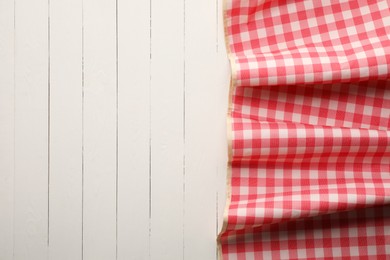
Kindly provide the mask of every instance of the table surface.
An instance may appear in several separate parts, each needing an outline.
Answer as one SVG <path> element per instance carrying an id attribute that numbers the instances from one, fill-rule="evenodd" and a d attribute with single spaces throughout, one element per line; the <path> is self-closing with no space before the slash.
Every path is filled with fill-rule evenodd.
<path id="1" fill-rule="evenodd" d="M 201 260 L 216 259 L 216 236 L 221 226 L 225 197 L 226 163 L 226 118 L 229 78 L 229 67 L 224 44 L 221 0 L 149 0 L 144 1 L 106 0 L 0 0 L 0 256 L 1 260 L 18 259 L 38 260 L 47 259 L 68 259 L 75 260 L 148 259 L 165 260 L 188 259 Z"/>

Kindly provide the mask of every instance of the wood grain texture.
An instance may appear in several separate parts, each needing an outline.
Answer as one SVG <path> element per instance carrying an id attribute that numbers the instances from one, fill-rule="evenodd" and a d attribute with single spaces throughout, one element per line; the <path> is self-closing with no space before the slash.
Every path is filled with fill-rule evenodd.
<path id="1" fill-rule="evenodd" d="M 0 259 L 11 259 L 13 254 L 13 234 L 14 200 L 14 110 L 14 5 L 13 1 L 8 0 L 0 2 L 0 84 L 0 164 L 0 207 L 1 211 L 0 218 Z"/>
<path id="2" fill-rule="evenodd" d="M 217 147 L 216 128 L 212 126 L 216 121 L 217 110 L 216 81 L 216 44 L 217 28 L 214 24 L 217 5 L 212 6 L 208 0 L 200 0 L 198 1 L 186 1 L 185 12 L 185 138 L 185 167 L 184 236 L 184 259 L 207 259 L 216 254 L 215 239 L 217 220 L 204 212 L 215 212 L 216 204 L 216 169 Z M 202 23 L 198 23 L 200 13 L 202 17 Z M 203 239 L 194 239 L 202 236 Z"/>
<path id="3" fill-rule="evenodd" d="M 182 259 L 184 254 L 183 231 L 184 195 L 183 191 L 184 183 L 184 120 L 185 115 L 184 108 L 184 1 L 178 0 L 169 0 L 165 1 L 153 0 L 151 12 L 151 37 L 152 41 L 151 50 L 151 160 L 151 259 Z"/>
<path id="4" fill-rule="evenodd" d="M 118 259 L 149 259 L 149 229 L 150 221 L 149 216 L 150 196 L 149 184 L 150 160 L 150 1 L 130 1 L 118 0 L 118 7 L 118 137 L 118 203 L 117 207 Z M 135 38 L 133 32 L 137 32 Z"/>
<path id="5" fill-rule="evenodd" d="M 67 1 L 50 1 L 50 22 L 49 27 L 50 31 L 50 93 L 49 97 L 50 105 L 50 116 L 49 177 L 49 259 L 63 259 L 76 260 L 82 258 L 82 6 L 80 1 L 76 0 Z"/>
<path id="6" fill-rule="evenodd" d="M 69 259 L 92 260 L 141 259 L 172 260 L 193 259 L 216 260 L 216 236 L 222 224 L 222 216 L 225 200 L 226 166 L 226 119 L 229 69 L 224 42 L 221 0 L 114 1 L 94 0 L 45 1 L 5 0 L 0 2 L 0 167 L 0 215 L 0 259 L 56 260 Z"/>
<path id="7" fill-rule="evenodd" d="M 84 0 L 83 9 L 83 38 L 84 82 L 83 87 L 84 91 L 83 106 L 83 179 L 83 260 L 116 259 L 116 179 L 117 169 L 116 164 L 117 156 L 116 135 L 117 131 L 116 112 L 117 101 L 116 96 L 117 83 L 116 70 L 116 1 L 92 0 Z"/>
<path id="8" fill-rule="evenodd" d="M 216 187 L 217 191 L 217 208 L 216 210 L 218 223 L 217 234 L 222 229 L 223 221 L 223 216 L 226 200 L 227 167 L 228 156 L 226 115 L 228 110 L 228 102 L 229 88 L 231 72 L 226 50 L 224 29 L 223 12 L 223 5 L 222 1 L 216 0 L 217 4 L 217 12 L 216 16 L 217 30 L 217 36 L 216 53 L 217 53 L 215 74 L 216 73 L 215 91 L 216 99 L 216 119 L 215 124 L 217 144 L 216 145 L 216 164 L 217 183 Z"/>
<path id="9" fill-rule="evenodd" d="M 15 148 L 14 219 L 14 259 L 46 259 L 48 255 L 48 138 L 48 91 L 49 87 L 48 66 L 48 2 L 44 0 L 35 1 L 19 0 L 15 2 Z"/>

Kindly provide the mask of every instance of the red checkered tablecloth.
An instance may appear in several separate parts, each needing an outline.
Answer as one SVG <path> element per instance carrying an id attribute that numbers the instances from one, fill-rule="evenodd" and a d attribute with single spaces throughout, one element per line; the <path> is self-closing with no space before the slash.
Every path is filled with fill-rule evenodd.
<path id="1" fill-rule="evenodd" d="M 228 195 L 223 228 L 218 238 L 220 258 L 224 260 L 265 259 L 390 259 L 390 13 L 390 2 L 386 0 L 289 1 L 265 0 L 225 0 L 224 18 L 226 39 L 232 70 L 232 80 L 228 115 L 229 143 Z"/>

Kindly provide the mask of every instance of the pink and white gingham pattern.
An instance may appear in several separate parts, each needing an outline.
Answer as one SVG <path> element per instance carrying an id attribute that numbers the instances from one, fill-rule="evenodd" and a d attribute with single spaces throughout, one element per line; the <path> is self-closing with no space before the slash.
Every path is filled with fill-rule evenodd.
<path id="1" fill-rule="evenodd" d="M 387 0 L 377 1 L 348 0 L 344 1 L 337 0 L 299 1 L 255 0 L 229 0 L 227 14 L 227 32 L 231 50 L 234 54 L 237 67 L 237 85 L 241 86 L 294 84 L 309 83 L 351 82 L 350 81 L 387 78 L 390 71 L 390 10 Z"/>
<path id="2" fill-rule="evenodd" d="M 219 237 L 220 257 L 224 260 L 265 259 L 390 259 L 390 11 L 389 2 L 385 0 L 362 1 L 358 0 L 330 1 L 227 0 L 225 10 L 226 35 L 233 70 L 232 101 L 228 115 L 231 119 L 230 195 L 224 227 Z"/>

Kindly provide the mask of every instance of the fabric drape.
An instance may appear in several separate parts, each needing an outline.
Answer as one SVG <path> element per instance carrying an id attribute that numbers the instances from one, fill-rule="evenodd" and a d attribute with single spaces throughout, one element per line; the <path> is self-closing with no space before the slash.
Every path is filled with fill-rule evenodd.
<path id="1" fill-rule="evenodd" d="M 289 1 L 267 0 L 225 0 L 224 7 L 225 38 L 232 70 L 228 116 L 228 136 L 229 150 L 227 200 L 223 228 L 218 238 L 219 256 L 222 260 L 267 259 L 390 259 L 390 25 L 390 3 L 386 0 Z"/>

